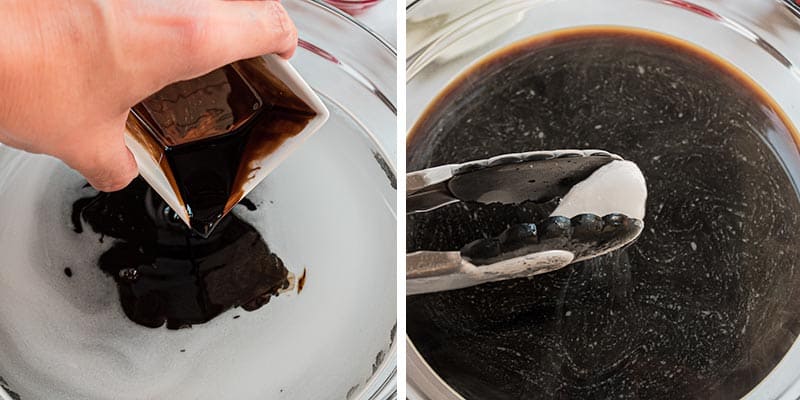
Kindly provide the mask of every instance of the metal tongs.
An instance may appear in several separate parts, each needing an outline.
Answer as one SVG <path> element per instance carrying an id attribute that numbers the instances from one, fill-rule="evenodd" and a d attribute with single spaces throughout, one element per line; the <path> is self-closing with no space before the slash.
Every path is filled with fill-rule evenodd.
<path id="1" fill-rule="evenodd" d="M 634 241 L 642 231 L 646 196 L 644 177 L 634 163 L 602 150 L 555 150 L 502 155 L 488 159 L 440 166 L 407 174 L 407 214 L 426 213 L 456 202 L 518 204 L 529 201 L 540 203 L 556 200 L 558 205 L 546 219 L 521 223 L 510 227 L 497 237 L 479 239 L 451 251 L 418 251 L 406 254 L 408 295 L 458 289 L 489 282 L 531 276 L 559 269 L 569 264 L 599 256 L 620 248 Z"/>

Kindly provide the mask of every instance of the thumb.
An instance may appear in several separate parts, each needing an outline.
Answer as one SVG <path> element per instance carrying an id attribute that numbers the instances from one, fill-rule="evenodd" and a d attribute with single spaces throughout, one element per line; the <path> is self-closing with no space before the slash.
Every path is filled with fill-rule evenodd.
<path id="1" fill-rule="evenodd" d="M 252 0 L 224 1 L 218 0 L 203 3 L 206 8 L 196 20 L 180 29 L 175 30 L 173 38 L 178 45 L 180 57 L 173 57 L 176 63 L 173 70 L 179 75 L 175 79 L 186 79 L 200 75 L 235 61 L 260 56 L 265 54 L 276 53 L 285 58 L 291 57 L 297 47 L 298 37 L 296 27 L 281 3 L 275 0 Z"/>
<path id="2" fill-rule="evenodd" d="M 93 187 L 100 191 L 111 192 L 123 189 L 138 175 L 138 167 L 133 155 L 125 144 L 121 126 L 118 130 L 110 132 L 106 130 L 85 136 L 80 145 L 68 147 L 56 155 L 63 160 L 67 165 L 81 173 Z"/>

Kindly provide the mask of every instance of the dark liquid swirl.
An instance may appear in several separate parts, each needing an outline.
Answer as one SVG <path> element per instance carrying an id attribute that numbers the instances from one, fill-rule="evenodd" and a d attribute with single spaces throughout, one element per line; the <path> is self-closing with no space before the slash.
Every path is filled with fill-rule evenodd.
<path id="1" fill-rule="evenodd" d="M 800 333 L 800 245 L 800 204 L 794 183 L 776 154 L 799 160 L 792 132 L 773 103 L 753 84 L 703 51 L 654 35 L 622 30 L 589 29 L 558 34 L 512 47 L 470 71 L 447 90 L 420 120 L 408 145 L 408 171 L 507 153 L 557 148 L 600 148 L 616 153 L 639 164 L 647 180 L 649 194 L 644 231 L 638 242 L 620 252 L 533 278 L 488 284 L 463 290 L 408 297 L 408 334 L 427 361 L 452 386 L 468 399 L 735 399 L 747 393 L 773 369 Z M 472 209 L 463 204 L 448 206 L 432 214 L 408 218 L 408 251 L 431 245 L 456 249 L 477 237 L 492 236 L 538 210 Z"/>
<path id="2" fill-rule="evenodd" d="M 99 267 L 117 282 L 123 310 L 131 320 L 141 325 L 155 328 L 166 324 L 169 329 L 176 329 L 206 322 L 232 307 L 241 307 L 249 311 L 260 308 L 281 289 L 289 286 L 288 271 L 278 256 L 272 253 L 260 234 L 250 225 L 233 214 L 228 214 L 207 238 L 201 237 L 187 227 L 164 203 L 141 178 L 137 178 L 131 185 L 119 192 L 99 194 L 93 197 L 80 199 L 73 204 L 73 220 L 76 232 L 82 233 L 84 220 L 98 234 L 115 239 L 111 248 L 102 254 L 98 261 Z M 244 202 L 248 208 L 256 208 L 251 202 Z"/>

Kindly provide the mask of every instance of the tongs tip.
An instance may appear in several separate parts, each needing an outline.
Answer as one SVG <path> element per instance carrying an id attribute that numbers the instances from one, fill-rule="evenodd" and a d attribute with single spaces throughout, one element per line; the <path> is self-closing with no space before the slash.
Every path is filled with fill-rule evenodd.
<path id="1" fill-rule="evenodd" d="M 420 177 L 436 178 L 434 184 L 427 188 L 420 186 L 415 201 L 426 206 L 425 212 L 459 201 L 490 202 L 501 193 L 507 201 L 548 201 L 558 199 L 558 205 L 548 217 L 539 221 L 528 221 L 510 226 L 497 236 L 474 240 L 456 251 L 444 252 L 422 251 L 407 255 L 407 269 L 409 294 L 456 289 L 493 281 L 529 276 L 554 270 L 571 263 L 596 257 L 626 246 L 635 240 L 643 230 L 647 190 L 643 174 L 635 163 L 601 150 L 558 150 L 554 151 L 512 154 L 456 165 L 449 165 L 413 173 Z M 425 264 L 439 259 L 445 264 L 434 268 Z M 437 207 L 430 206 L 437 201 L 442 203 Z M 422 271 L 438 271 L 421 275 Z M 441 258 L 435 254 L 448 254 Z M 457 177 L 459 182 L 449 182 Z"/>

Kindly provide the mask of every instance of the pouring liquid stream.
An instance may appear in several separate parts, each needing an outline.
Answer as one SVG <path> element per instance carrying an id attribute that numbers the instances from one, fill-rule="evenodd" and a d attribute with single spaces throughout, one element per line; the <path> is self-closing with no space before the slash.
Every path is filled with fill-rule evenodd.
<path id="1" fill-rule="evenodd" d="M 257 162 L 273 153 L 288 139 L 299 134 L 316 115 L 315 111 L 255 59 L 238 62 L 221 68 L 201 77 L 171 84 L 133 107 L 128 127 L 140 143 L 144 143 L 159 164 L 189 217 L 188 223 L 195 232 L 203 237 L 208 237 L 219 222 L 244 196 L 244 186 L 253 176 Z"/>

